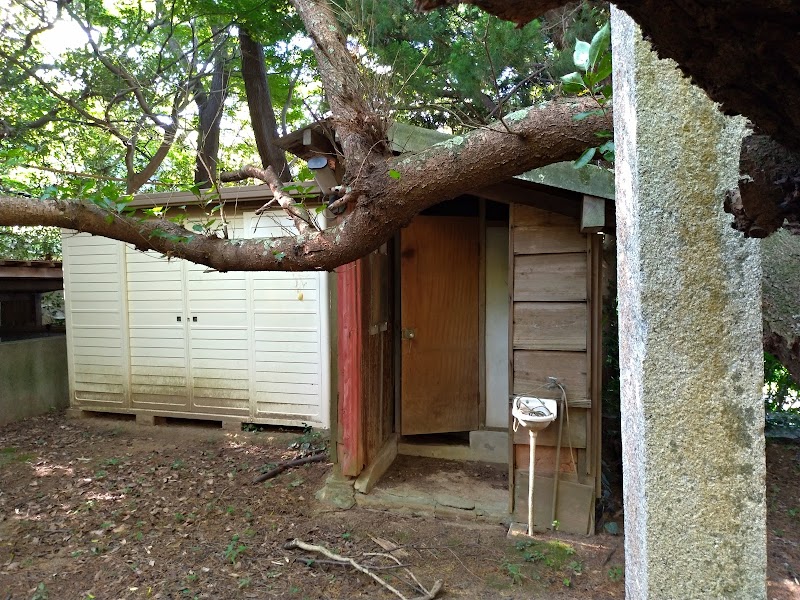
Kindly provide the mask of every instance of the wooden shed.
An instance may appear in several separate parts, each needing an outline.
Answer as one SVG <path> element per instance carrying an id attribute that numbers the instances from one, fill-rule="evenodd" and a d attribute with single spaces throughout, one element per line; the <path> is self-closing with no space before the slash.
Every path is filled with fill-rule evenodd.
<path id="1" fill-rule="evenodd" d="M 62 265 L 60 261 L 44 260 L 0 260 L 0 341 L 36 337 L 51 333 L 63 334 L 63 330 L 43 324 L 42 316 L 41 295 L 46 292 L 57 291 L 63 289 Z"/>
<path id="2" fill-rule="evenodd" d="M 331 397 L 331 329 L 330 314 L 332 273 L 215 272 L 187 261 L 136 251 L 131 246 L 101 237 L 66 231 L 62 232 L 71 407 L 78 410 L 135 414 L 142 421 L 171 417 L 215 420 L 237 424 L 241 422 L 328 427 Z M 293 225 L 281 210 L 257 216 L 254 211 L 272 197 L 267 185 L 223 189 L 229 238 L 278 237 Z M 190 193 L 148 194 L 136 198 L 132 204 L 145 208 L 189 205 L 189 218 L 198 199 Z"/>
<path id="3" fill-rule="evenodd" d="M 613 204 L 604 200 L 613 194 L 613 175 L 597 168 L 580 172 L 562 163 L 436 205 L 413 219 L 385 248 L 338 270 L 338 404 L 333 406 L 331 418 L 340 473 L 357 479 L 355 488 L 367 492 L 398 453 L 436 457 L 437 439 L 452 448 L 453 439 L 463 439 L 462 459 L 509 463 L 509 508 L 514 520 L 525 521 L 529 446 L 527 433 L 512 431 L 509 400 L 515 393 L 560 399 L 561 389 L 547 385 L 553 378 L 566 390 L 566 410 L 559 409 L 559 420 L 538 435 L 536 467 L 536 521 L 538 526 L 550 526 L 556 471 L 559 491 L 555 516 L 563 530 L 582 533 L 593 532 L 595 500 L 600 492 L 601 388 L 602 230 L 613 226 Z M 333 135 L 320 135 L 319 124 L 282 140 L 285 148 L 304 158 L 336 154 L 330 144 Z M 418 128 L 394 124 L 389 136 L 397 153 L 419 150 L 447 136 Z M 501 452 L 487 456 L 481 446 L 501 447 Z"/>

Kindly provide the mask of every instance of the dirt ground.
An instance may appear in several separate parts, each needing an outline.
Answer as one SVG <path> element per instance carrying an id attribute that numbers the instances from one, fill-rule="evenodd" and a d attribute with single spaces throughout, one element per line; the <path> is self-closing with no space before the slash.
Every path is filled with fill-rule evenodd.
<path id="1" fill-rule="evenodd" d="M 408 598 L 417 596 L 404 565 L 427 588 L 442 579 L 445 598 L 569 598 L 582 600 L 624 598 L 623 538 L 606 535 L 583 537 L 559 535 L 512 542 L 500 525 L 395 515 L 368 509 L 329 510 L 313 498 L 331 468 L 324 463 L 306 464 L 259 485 L 250 483 L 263 467 L 296 455 L 289 446 L 309 439 L 299 431 L 240 433 L 194 427 L 143 427 L 127 422 L 93 419 L 70 421 L 57 414 L 0 428 L 0 600 L 104 600 L 149 598 L 178 599 L 292 598 L 302 599 L 397 598 L 392 593 L 353 568 L 334 564 L 318 554 L 284 548 L 292 538 L 319 545 L 368 565 Z M 771 445 L 768 452 L 769 558 L 770 599 L 785 600 L 800 597 L 800 446 Z M 389 547 L 396 561 L 385 556 Z"/>

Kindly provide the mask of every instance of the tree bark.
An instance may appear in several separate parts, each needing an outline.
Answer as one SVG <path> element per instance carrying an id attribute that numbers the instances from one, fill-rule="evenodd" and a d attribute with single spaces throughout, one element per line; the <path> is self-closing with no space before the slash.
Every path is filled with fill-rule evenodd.
<path id="1" fill-rule="evenodd" d="M 193 233 L 165 219 L 140 219 L 112 213 L 87 203 L 7 197 L 0 199 L 0 225 L 46 225 L 78 230 L 127 242 L 143 250 L 155 250 L 166 255 L 205 265 L 220 271 L 243 270 L 329 270 L 357 259 L 376 249 L 421 211 L 435 204 L 502 181 L 517 174 L 552 163 L 575 159 L 588 147 L 596 144 L 595 131 L 611 129 L 611 114 L 597 115 L 579 121 L 571 117 L 594 106 L 594 101 L 585 99 L 564 99 L 513 113 L 505 117 L 505 126 L 498 123 L 446 141 L 412 156 L 388 157 L 374 161 L 373 167 L 359 176 L 359 187 L 370 192 L 352 197 L 352 209 L 338 225 L 320 233 L 309 228 L 302 234 L 269 240 L 229 240 Z"/>
<path id="2" fill-rule="evenodd" d="M 230 70 L 226 57 L 218 54 L 214 60 L 214 69 L 208 92 L 200 89 L 195 96 L 195 101 L 198 108 L 199 117 L 198 130 L 198 147 L 195 171 L 194 182 L 202 188 L 210 188 L 217 179 L 217 172 L 220 138 L 220 127 L 224 103 L 227 97 L 230 74 Z"/>
<path id="3" fill-rule="evenodd" d="M 800 328 L 797 317 L 800 313 L 800 237 L 791 235 L 788 231 L 780 231 L 762 241 L 763 295 L 763 323 L 764 349 L 774 355 L 787 369 L 796 381 L 800 382 Z"/>
<path id="4" fill-rule="evenodd" d="M 733 214 L 734 220 L 733 226 L 750 237 L 762 238 L 776 231 L 783 226 L 795 233 L 800 233 L 800 153 L 790 151 L 766 135 L 753 135 L 745 139 L 742 145 L 740 163 L 740 171 L 743 177 L 738 189 L 728 194 L 725 204 L 725 210 Z"/>
<path id="5" fill-rule="evenodd" d="M 291 0 L 313 42 L 313 47 L 321 78 L 333 115 L 333 123 L 344 154 L 345 170 L 345 183 L 355 186 L 360 175 L 373 167 L 371 159 L 388 156 L 390 152 L 386 139 L 389 122 L 388 116 L 375 109 L 364 85 L 356 63 L 347 48 L 345 40 L 329 2 L 325 0 Z M 362 189 L 356 189 L 355 194 L 361 193 Z"/>
<path id="6" fill-rule="evenodd" d="M 262 46 L 252 38 L 246 29 L 241 28 L 239 36 L 242 64 L 242 75 L 256 144 L 263 168 L 271 166 L 281 181 L 288 182 L 291 178 L 284 151 L 275 145 L 274 141 L 278 136 L 276 119 L 269 88 L 269 83 Z"/>

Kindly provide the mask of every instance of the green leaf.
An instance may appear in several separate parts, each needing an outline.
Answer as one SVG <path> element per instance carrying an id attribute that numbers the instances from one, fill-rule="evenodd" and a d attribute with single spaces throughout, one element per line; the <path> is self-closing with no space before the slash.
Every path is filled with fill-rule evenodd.
<path id="1" fill-rule="evenodd" d="M 586 87 L 583 77 L 580 73 L 576 72 L 571 73 L 561 77 L 562 85 L 562 90 L 566 93 L 579 93 L 584 91 Z"/>
<path id="2" fill-rule="evenodd" d="M 608 49 L 610 42 L 610 24 L 607 22 L 593 37 L 588 52 L 588 68 L 594 70 L 603 55 Z"/>
<path id="3" fill-rule="evenodd" d="M 590 44 L 581 40 L 576 40 L 573 56 L 573 61 L 576 67 L 584 71 L 586 71 L 589 65 Z"/>
<path id="4" fill-rule="evenodd" d="M 611 131 L 607 130 L 602 130 L 595 132 L 594 136 L 601 138 L 610 138 L 614 135 Z"/>
<path id="5" fill-rule="evenodd" d="M 610 53 L 605 53 L 600 59 L 597 65 L 593 70 L 596 82 L 600 82 L 612 74 L 612 57 Z"/>
<path id="6" fill-rule="evenodd" d="M 579 169 L 583 167 L 589 163 L 595 155 L 597 148 L 595 147 L 591 147 L 586 150 L 573 164 L 574 169 Z"/>
<path id="7" fill-rule="evenodd" d="M 389 176 L 394 179 L 399 180 L 401 177 L 401 173 L 398 171 L 394 169 L 390 169 L 389 172 Z"/>
<path id="8" fill-rule="evenodd" d="M 614 140 L 609 140 L 604 143 L 596 149 L 601 153 L 614 152 L 615 148 Z"/>
<path id="9" fill-rule="evenodd" d="M 613 162 L 615 158 L 615 145 L 613 140 L 610 140 L 599 146 L 597 150 L 601 153 L 604 159 L 610 162 Z"/>

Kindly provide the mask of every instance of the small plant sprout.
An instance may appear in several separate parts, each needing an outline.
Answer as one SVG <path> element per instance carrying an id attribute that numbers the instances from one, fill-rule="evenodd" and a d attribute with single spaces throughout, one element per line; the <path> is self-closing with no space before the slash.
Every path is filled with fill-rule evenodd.
<path id="1" fill-rule="evenodd" d="M 616 582 L 621 581 L 624 575 L 622 567 L 618 566 L 611 566 L 608 571 L 608 576 L 611 581 Z"/>
<path id="2" fill-rule="evenodd" d="M 235 533 L 232 537 L 230 542 L 224 552 L 224 558 L 232 564 L 236 563 L 239 555 L 246 551 L 247 547 L 243 544 L 239 542 L 239 535 Z"/>
<path id="3" fill-rule="evenodd" d="M 31 600 L 49 600 L 49 593 L 46 586 L 43 582 L 40 582 L 36 588 L 32 597 L 31 596 Z"/>
<path id="4" fill-rule="evenodd" d="M 510 577 L 512 584 L 517 585 L 523 583 L 523 576 L 521 570 L 521 566 L 517 564 L 507 562 L 502 565 L 506 573 Z"/>

